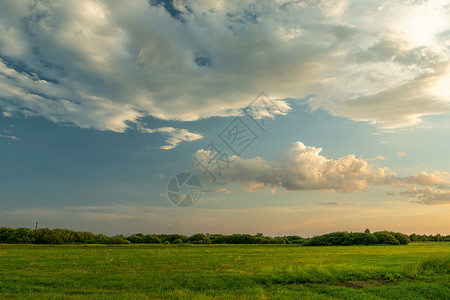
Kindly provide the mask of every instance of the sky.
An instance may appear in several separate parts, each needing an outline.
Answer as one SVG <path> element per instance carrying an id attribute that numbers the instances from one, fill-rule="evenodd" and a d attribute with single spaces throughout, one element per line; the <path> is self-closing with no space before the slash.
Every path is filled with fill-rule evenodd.
<path id="1" fill-rule="evenodd" d="M 388 230 L 424 234 L 450 234 L 450 2 L 439 0 L 360 1 L 356 0 L 253 1 L 189 0 L 66 0 L 5 0 L 0 2 L 0 226 L 29 227 L 67 228 L 111 235 L 137 233 L 261 233 L 272 236 L 289 235 L 311 236 L 336 231 Z"/>

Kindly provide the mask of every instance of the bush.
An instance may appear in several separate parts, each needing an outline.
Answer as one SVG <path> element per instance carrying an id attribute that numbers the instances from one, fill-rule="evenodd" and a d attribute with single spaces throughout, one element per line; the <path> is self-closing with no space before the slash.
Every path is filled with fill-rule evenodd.
<path id="1" fill-rule="evenodd" d="M 378 244 L 385 244 L 396 245 L 400 244 L 398 240 L 396 239 L 394 235 L 393 236 L 390 232 L 384 231 L 382 232 L 375 232 L 373 235 L 377 238 L 378 242 Z"/>
<path id="2" fill-rule="evenodd" d="M 326 234 L 319 236 L 315 236 L 305 242 L 305 245 L 310 246 L 321 246 L 342 245 L 350 245 L 352 244 L 352 240 L 350 236 L 347 232 L 337 232 L 333 233 Z"/>
<path id="3" fill-rule="evenodd" d="M 450 241 L 450 235 L 444 236 L 439 234 L 433 235 L 423 235 L 411 234 L 410 236 L 397 232 L 392 232 L 384 231 L 371 234 L 368 229 L 363 233 L 334 232 L 306 239 L 294 235 L 290 236 L 276 237 L 264 236 L 261 232 L 255 235 L 245 234 L 234 234 L 230 235 L 212 234 L 213 235 L 198 233 L 189 237 L 179 234 L 161 234 L 161 235 L 137 233 L 127 237 L 122 235 L 118 235 L 111 237 L 101 234 L 96 235 L 90 232 L 82 232 L 65 229 L 54 229 L 42 228 L 34 230 L 27 228 L 19 228 L 15 229 L 6 227 L 0 227 L 0 243 L 24 243 L 47 244 L 68 244 L 75 243 L 108 244 L 149 243 L 155 244 L 159 243 L 170 244 L 184 243 L 195 244 L 297 244 L 308 246 L 357 245 L 390 244 L 388 245 L 408 244 L 412 241 Z"/>
<path id="4" fill-rule="evenodd" d="M 142 243 L 142 237 L 137 235 L 133 235 L 128 237 L 127 236 L 127 240 L 131 243 Z"/>
<path id="5" fill-rule="evenodd" d="M 161 241 L 159 237 L 155 235 L 146 234 L 148 235 L 144 235 L 141 239 L 142 242 L 145 243 L 153 243 L 158 244 L 156 243 L 161 243 Z"/>
<path id="6" fill-rule="evenodd" d="M 392 233 L 399 243 L 402 244 L 406 245 L 410 243 L 411 241 L 408 235 L 397 232 L 393 233 Z"/>
<path id="7" fill-rule="evenodd" d="M 106 240 L 106 244 L 130 244 L 130 241 L 125 238 L 125 237 L 121 235 L 117 235 L 112 237 L 111 237 Z"/>
<path id="8" fill-rule="evenodd" d="M 288 239 L 287 239 L 284 237 L 279 237 L 275 238 L 276 245 L 277 244 L 287 244 L 289 243 Z"/>
<path id="9" fill-rule="evenodd" d="M 50 233 L 45 234 L 42 240 L 44 244 L 63 244 L 63 241 L 58 234 L 53 232 L 48 232 Z"/>
<path id="10" fill-rule="evenodd" d="M 289 243 L 296 244 L 303 244 L 305 241 L 305 239 L 299 236 L 295 236 L 295 235 L 293 236 L 285 236 L 285 237 L 288 241 Z"/>
<path id="11" fill-rule="evenodd" d="M 350 235 L 352 242 L 353 245 L 373 245 L 378 243 L 378 241 L 376 237 L 372 234 L 368 233 L 351 233 Z"/>
<path id="12" fill-rule="evenodd" d="M 193 244 L 210 244 L 211 242 L 210 238 L 204 234 L 198 233 L 197 233 L 187 239 L 187 241 L 191 242 Z"/>
<path id="13" fill-rule="evenodd" d="M 14 231 L 14 229 L 5 227 L 1 227 L 0 230 L 0 242 L 2 243 L 6 243 L 10 238 L 10 237 Z"/>
<path id="14" fill-rule="evenodd" d="M 11 232 L 7 238 L 6 242 L 9 243 L 15 243 L 19 244 L 26 243 L 34 243 L 35 239 L 36 239 L 34 233 L 31 229 L 27 228 L 18 228 Z"/>
<path id="15" fill-rule="evenodd" d="M 188 237 L 180 234 L 172 234 L 170 235 L 160 235 L 159 238 L 160 238 L 162 242 L 166 242 L 173 243 L 176 239 L 180 239 L 184 242 L 186 241 Z"/>

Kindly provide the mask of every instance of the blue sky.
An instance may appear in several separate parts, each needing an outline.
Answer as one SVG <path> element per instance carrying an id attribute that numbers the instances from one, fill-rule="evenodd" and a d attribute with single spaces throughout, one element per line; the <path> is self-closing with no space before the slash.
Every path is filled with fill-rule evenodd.
<path id="1" fill-rule="evenodd" d="M 154 233 L 263 233 L 272 235 L 295 234 L 306 236 L 339 230 L 360 231 L 366 229 L 449 234 L 450 206 L 449 116 L 450 110 L 450 6 L 444 1 L 400 1 L 396 2 L 364 1 L 242 1 L 238 3 L 215 1 L 138 1 L 125 4 L 120 1 L 2 1 L 0 8 L 0 226 L 32 227 L 37 220 L 41 227 L 77 229 L 110 234 L 139 232 Z M 173 205 L 167 196 L 167 185 L 172 176 L 182 172 L 192 173 L 201 180 L 203 191 L 195 206 L 182 209 Z M 227 154 L 231 164 L 212 183 L 194 159 L 214 154 L 207 146 L 211 141 Z M 221 139 L 236 122 L 236 118 L 257 136 L 244 150 L 234 153 Z M 255 124 L 264 121 L 264 131 Z"/>

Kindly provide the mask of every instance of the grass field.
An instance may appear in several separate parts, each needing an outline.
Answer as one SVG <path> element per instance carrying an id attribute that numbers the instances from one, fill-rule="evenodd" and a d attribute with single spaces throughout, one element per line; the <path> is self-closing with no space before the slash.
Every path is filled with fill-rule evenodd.
<path id="1" fill-rule="evenodd" d="M 209 299 L 213 298 L 228 299 L 273 299 L 296 298 L 328 299 L 332 298 L 353 299 L 450 299 L 450 243 L 427 243 L 402 246 L 305 247 L 294 245 L 78 245 L 51 246 L 47 245 L 0 245 L 0 299 L 24 298 L 35 299 L 87 298 L 92 299 L 151 299 L 180 298 Z"/>

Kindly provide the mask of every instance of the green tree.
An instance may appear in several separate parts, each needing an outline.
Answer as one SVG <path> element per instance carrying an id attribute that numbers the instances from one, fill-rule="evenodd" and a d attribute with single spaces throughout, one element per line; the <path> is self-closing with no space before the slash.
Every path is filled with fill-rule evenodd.
<path id="1" fill-rule="evenodd" d="M 28 228 L 17 228 L 10 234 L 6 242 L 9 243 L 21 243 L 19 244 L 25 243 L 23 244 L 30 243 L 34 243 L 34 242 L 36 238 L 34 233 L 35 232 Z"/>
<path id="2" fill-rule="evenodd" d="M 200 233 L 197 233 L 188 238 L 187 241 L 191 242 L 193 244 L 210 244 L 211 242 L 210 238 L 204 234 Z"/>
<path id="3" fill-rule="evenodd" d="M 144 235 L 141 239 L 142 243 L 153 243 L 157 244 L 162 242 L 161 241 L 160 239 L 157 235 L 151 234 L 146 234 L 148 235 Z"/>
<path id="4" fill-rule="evenodd" d="M 0 243 L 5 243 L 9 240 L 12 235 L 14 231 L 14 229 L 12 228 L 4 227 L 0 227 Z"/>
<path id="5" fill-rule="evenodd" d="M 398 245 L 399 243 L 399 241 L 395 238 L 396 237 L 389 232 L 385 231 L 381 232 L 376 232 L 373 234 L 377 239 L 379 244 L 387 244 Z"/>
<path id="6" fill-rule="evenodd" d="M 408 235 L 400 233 L 400 232 L 394 232 L 392 233 L 397 240 L 400 244 L 404 244 L 406 245 L 410 243 L 411 241 Z"/>

